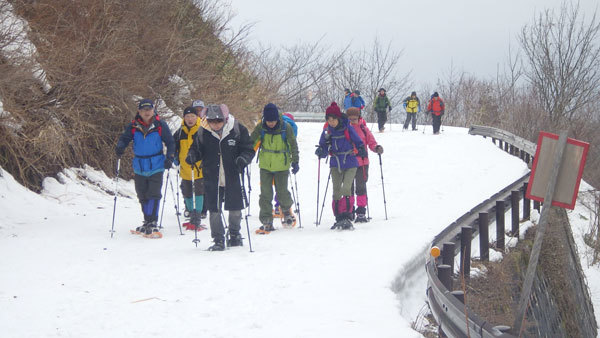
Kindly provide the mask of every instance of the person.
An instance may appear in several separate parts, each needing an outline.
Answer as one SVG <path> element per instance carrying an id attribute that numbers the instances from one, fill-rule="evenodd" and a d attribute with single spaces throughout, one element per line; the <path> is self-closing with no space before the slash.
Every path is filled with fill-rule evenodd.
<path id="1" fill-rule="evenodd" d="M 351 98 L 351 106 L 354 107 L 358 108 L 362 111 L 363 110 L 365 106 L 365 102 L 363 98 L 360 96 L 360 92 L 359 90 L 355 90 Z"/>
<path id="2" fill-rule="evenodd" d="M 438 136 L 441 124 L 441 120 L 443 115 L 445 111 L 445 104 L 443 100 L 439 96 L 438 92 L 434 92 L 428 104 L 427 108 L 427 112 L 431 114 L 432 118 L 433 134 Z"/>
<path id="3" fill-rule="evenodd" d="M 283 121 L 287 122 L 288 123 L 292 126 L 293 131 L 296 138 L 297 139 L 298 128 L 294 117 L 291 113 L 287 112 L 282 114 Z M 283 213 L 281 212 L 281 208 L 279 200 L 276 194 L 274 198 L 275 203 L 273 211 L 273 218 L 280 218 L 280 219 L 284 217 Z M 255 146 L 255 151 L 257 148 L 255 144 Z M 273 184 L 274 186 L 274 181 Z"/>
<path id="4" fill-rule="evenodd" d="M 412 119 L 412 129 L 413 131 L 417 130 L 416 126 L 416 122 L 417 112 L 421 111 L 420 105 L 420 101 L 415 91 L 413 91 L 410 96 L 405 98 L 403 101 L 403 105 L 406 111 L 407 115 L 403 128 L 405 130 L 407 130 L 410 123 Z"/>
<path id="5" fill-rule="evenodd" d="M 351 192 L 352 184 L 356 175 L 358 165 L 357 156 L 362 157 L 368 157 L 363 142 L 356 132 L 354 128 L 350 127 L 349 122 L 346 116 L 342 114 L 336 102 L 332 102 L 330 106 L 326 109 L 326 126 L 321 134 L 318 147 L 314 153 L 320 158 L 325 158 L 330 154 L 330 173 L 332 182 L 333 198 L 332 207 L 336 220 L 331 229 L 336 229 L 349 230 L 353 229 L 352 218 L 354 207 L 354 198 Z"/>
<path id="6" fill-rule="evenodd" d="M 205 108 L 205 105 L 203 101 L 199 99 L 193 101 L 192 106 L 196 108 L 198 113 L 198 117 L 202 113 L 204 108 Z M 207 217 L 207 213 L 208 211 L 205 206 L 204 206 L 201 211 L 200 216 L 201 219 L 205 219 Z M 200 117 L 200 121 L 201 119 L 200 126 L 207 129 L 208 125 L 205 117 Z"/>
<path id="7" fill-rule="evenodd" d="M 143 99 L 139 101 L 136 117 L 125 127 L 124 132 L 120 135 L 115 150 L 118 157 L 122 156 L 129 143 L 133 141 L 133 149 L 134 157 L 132 161 L 135 188 L 144 218 L 143 224 L 131 232 L 150 238 L 162 238 L 162 234 L 157 227 L 157 221 L 163 181 L 163 174 L 165 169 L 170 169 L 174 160 L 175 145 L 173 137 L 167 124 L 159 118 L 154 109 L 153 101 L 149 99 Z M 163 143 L 166 147 L 166 156 L 163 152 Z"/>
<path id="8" fill-rule="evenodd" d="M 190 222 L 184 224 L 187 230 L 203 230 L 206 228 L 201 225 L 201 211 L 203 210 L 204 192 L 203 178 L 201 161 L 198 161 L 192 165 L 187 164 L 185 161 L 194 137 L 201 127 L 201 120 L 198 116 L 197 107 L 190 106 L 184 109 L 182 125 L 174 134 L 175 144 L 175 163 L 180 165 L 181 188 L 184 199 L 185 208 L 189 212 Z M 193 171 L 194 181 L 192 186 L 192 173 Z"/>
<path id="9" fill-rule="evenodd" d="M 353 95 L 349 88 L 345 88 L 344 91 L 344 96 L 345 94 L 344 101 L 344 110 L 346 110 L 352 106 L 352 97 Z"/>
<path id="10" fill-rule="evenodd" d="M 243 246 L 242 238 L 240 233 L 242 212 L 244 205 L 242 187 L 240 179 L 243 172 L 254 156 L 254 152 L 248 130 L 231 115 L 228 108 L 225 104 L 216 105 L 210 104 L 203 110 L 202 114 L 206 119 L 209 127 L 200 129 L 195 136 L 185 161 L 191 165 L 202 160 L 204 181 L 204 203 L 209 211 L 209 222 L 214 245 L 208 248 L 209 251 L 223 251 L 225 247 L 225 238 L 228 234 L 228 247 Z M 222 220 L 223 204 L 225 210 L 228 210 L 229 233 L 226 235 Z"/>
<path id="11" fill-rule="evenodd" d="M 366 216 L 366 208 L 368 203 L 367 190 L 366 184 L 368 180 L 369 161 L 368 156 L 363 157 L 357 156 L 358 165 L 352 187 L 352 196 L 356 195 L 356 203 L 357 207 L 355 211 L 355 223 L 369 222 Z M 348 119 L 350 124 L 366 146 L 372 151 L 378 154 L 383 154 L 383 147 L 377 143 L 372 133 L 366 126 L 366 122 L 361 116 L 360 111 L 356 108 L 352 107 L 347 112 Z"/>
<path id="12" fill-rule="evenodd" d="M 387 120 L 387 109 L 391 112 L 392 108 L 390 101 L 386 94 L 386 90 L 384 88 L 380 88 L 379 93 L 376 97 L 373 104 L 374 110 L 377 114 L 379 132 L 384 132 L 385 128 L 385 124 Z"/>
<path id="13" fill-rule="evenodd" d="M 259 199 L 260 212 L 259 219 L 262 225 L 255 233 L 260 234 L 268 234 L 275 229 L 273 225 L 272 201 L 273 197 L 273 181 L 283 215 L 283 224 L 290 227 L 295 225 L 296 220 L 291 209 L 293 203 L 291 195 L 288 189 L 289 169 L 292 168 L 292 173 L 296 174 L 299 170 L 299 158 L 298 147 L 292 125 L 284 120 L 275 104 L 269 102 L 264 108 L 261 122 L 256 126 L 251 135 L 252 142 L 258 146 L 258 157 L 260 172 L 261 191 Z"/>

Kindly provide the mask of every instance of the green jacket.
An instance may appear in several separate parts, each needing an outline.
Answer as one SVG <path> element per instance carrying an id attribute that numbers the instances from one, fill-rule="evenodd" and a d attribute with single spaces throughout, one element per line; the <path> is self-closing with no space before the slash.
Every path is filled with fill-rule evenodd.
<path id="1" fill-rule="evenodd" d="M 389 99 L 386 94 L 383 96 L 377 95 L 374 101 L 373 105 L 376 112 L 386 112 L 388 107 L 391 109 L 391 104 Z"/>
<path id="2" fill-rule="evenodd" d="M 299 155 L 297 142 L 291 125 L 283 120 L 280 114 L 279 125 L 273 130 L 269 130 L 264 122 L 259 123 L 251 134 L 251 138 L 254 145 L 254 149 L 259 151 L 258 159 L 260 168 L 273 172 L 290 170 L 291 162 L 299 162 Z M 285 131 L 286 139 L 285 143 L 282 136 L 282 123 L 286 123 L 286 129 Z"/>

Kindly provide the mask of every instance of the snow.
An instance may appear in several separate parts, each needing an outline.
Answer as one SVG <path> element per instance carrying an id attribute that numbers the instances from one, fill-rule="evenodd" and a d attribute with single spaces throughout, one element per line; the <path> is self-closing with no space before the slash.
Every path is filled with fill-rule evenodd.
<path id="1" fill-rule="evenodd" d="M 4 170 L 0 179 L 0 292 L 0 327 L 5 337 L 131 337 L 146 336 L 169 337 L 421 337 L 410 326 L 424 306 L 426 283 L 424 264 L 431 239 L 462 214 L 527 172 L 527 167 L 522 161 L 502 151 L 488 139 L 468 135 L 466 129 L 445 126 L 442 135 L 433 136 L 429 125 L 426 132 L 401 132 L 401 126 L 396 125 L 375 137 L 385 150 L 382 158 L 386 200 L 384 205 L 380 168 L 377 156 L 370 152 L 369 194 L 371 222 L 357 225 L 355 231 L 332 231 L 331 186 L 328 191 L 321 226 L 315 226 L 316 208 L 321 206 L 328 173 L 324 160 L 319 165 L 314 152 L 322 123 L 299 123 L 300 172 L 296 175 L 303 228 L 281 229 L 263 237 L 253 233 L 258 227 L 258 165 L 252 162 L 249 226 L 254 253 L 249 252 L 248 243 L 221 253 L 204 251 L 211 244 L 209 231 L 198 232 L 201 242 L 197 248 L 192 244 L 193 231 L 181 236 L 174 211 L 174 198 L 169 185 L 164 208 L 164 239 L 153 240 L 129 234 L 129 230 L 142 223 L 132 181 L 112 181 L 102 173 L 88 167 L 64 170 L 58 177 L 45 179 L 43 192 L 38 195 L 23 188 Z M 595 303 L 599 301 L 598 269 L 590 266 L 587 270 Z M 114 238 L 110 238 L 115 186 L 118 191 Z M 175 180 L 176 171 L 171 169 L 169 180 Z M 317 185 L 321 195 L 317 206 Z M 246 224 L 242 222 L 243 233 L 246 238 Z"/>

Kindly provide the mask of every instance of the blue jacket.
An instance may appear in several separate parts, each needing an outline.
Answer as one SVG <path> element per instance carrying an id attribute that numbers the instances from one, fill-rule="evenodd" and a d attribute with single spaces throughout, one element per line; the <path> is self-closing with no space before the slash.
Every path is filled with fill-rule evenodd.
<path id="1" fill-rule="evenodd" d="M 125 149 L 132 140 L 134 156 L 132 163 L 135 175 L 150 176 L 156 173 L 164 171 L 164 163 L 166 158 L 170 159 L 171 163 L 174 159 L 175 145 L 174 139 L 167 124 L 156 115 L 150 125 L 145 125 L 142 120 L 138 113 L 133 121 L 126 126 L 124 131 L 119 138 L 117 148 Z M 163 142 L 167 148 L 167 152 L 166 157 L 163 153 Z"/>
<path id="2" fill-rule="evenodd" d="M 359 164 L 354 151 L 356 146 L 357 149 L 365 145 L 353 127 L 351 127 L 348 119 L 343 118 L 335 129 L 328 125 L 322 132 L 319 142 L 320 147 L 328 150 L 331 157 L 330 162 L 330 167 L 336 167 L 341 170 L 357 167 L 360 165 Z"/>
<path id="3" fill-rule="evenodd" d="M 356 97 L 356 96 L 351 98 L 351 106 L 354 107 L 361 109 L 365 106 L 365 102 L 363 98 L 360 96 Z"/>
<path id="4" fill-rule="evenodd" d="M 352 107 L 352 99 L 351 94 L 347 94 L 344 99 L 344 110 L 346 110 L 351 107 Z"/>

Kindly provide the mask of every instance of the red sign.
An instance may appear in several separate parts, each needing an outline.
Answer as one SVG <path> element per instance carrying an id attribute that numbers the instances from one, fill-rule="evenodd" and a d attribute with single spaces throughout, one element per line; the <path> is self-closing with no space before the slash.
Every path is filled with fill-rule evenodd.
<path id="1" fill-rule="evenodd" d="M 567 143 L 564 151 L 556 186 L 552 200 L 552 205 L 572 209 L 574 208 L 578 191 L 586 160 L 589 147 L 589 143 L 583 142 L 575 139 L 567 138 Z M 541 202 L 544 202 L 545 197 L 554 163 L 554 156 L 558 141 L 559 135 L 546 132 L 540 132 L 538 139 L 531 175 L 526 194 L 527 198 Z"/>

